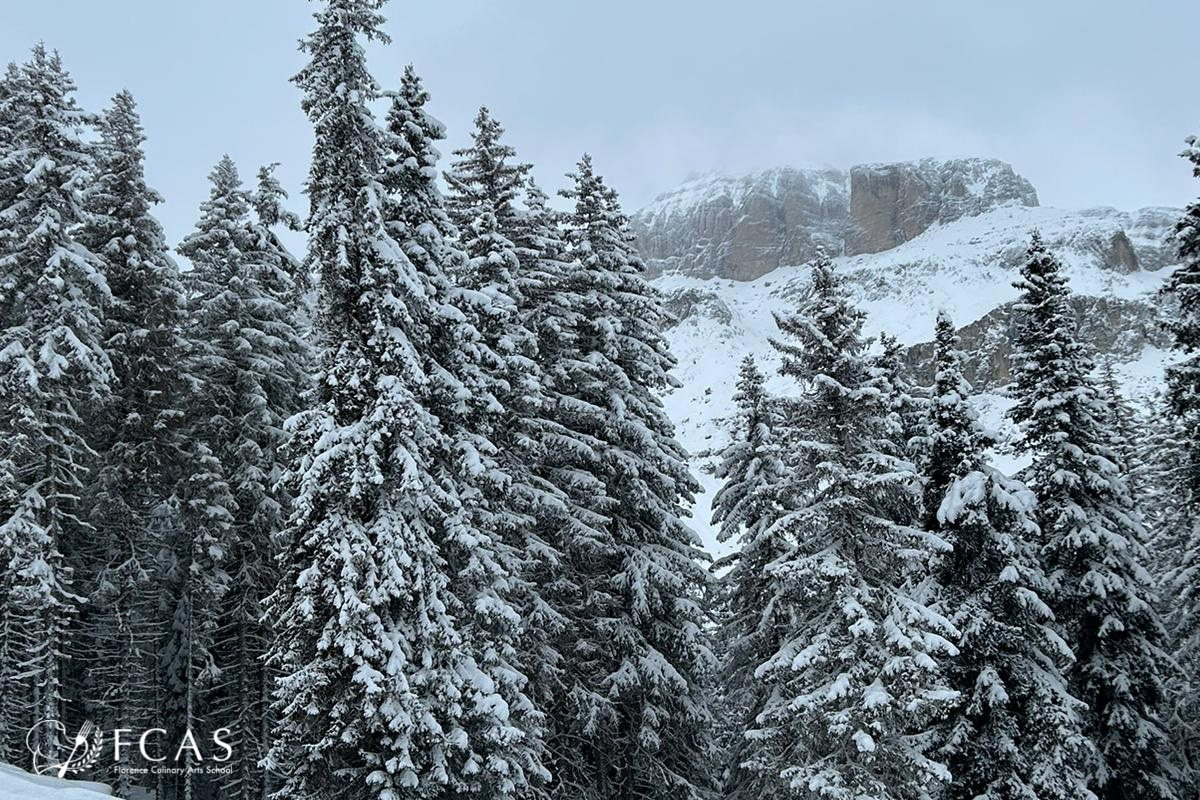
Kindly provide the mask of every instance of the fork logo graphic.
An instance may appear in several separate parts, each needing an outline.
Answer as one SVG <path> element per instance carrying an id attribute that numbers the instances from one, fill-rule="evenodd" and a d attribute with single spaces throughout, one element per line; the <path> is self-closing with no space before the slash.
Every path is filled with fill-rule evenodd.
<path id="1" fill-rule="evenodd" d="M 62 779 L 69 773 L 76 773 L 95 764 L 99 756 L 103 732 L 88 719 L 72 739 L 68 739 L 66 726 L 56 720 L 42 720 L 32 727 L 26 737 L 26 744 L 33 756 L 33 771 L 39 775 L 53 775 Z M 61 761 L 44 752 L 42 748 L 55 741 L 66 743 L 61 749 L 67 756 Z"/>

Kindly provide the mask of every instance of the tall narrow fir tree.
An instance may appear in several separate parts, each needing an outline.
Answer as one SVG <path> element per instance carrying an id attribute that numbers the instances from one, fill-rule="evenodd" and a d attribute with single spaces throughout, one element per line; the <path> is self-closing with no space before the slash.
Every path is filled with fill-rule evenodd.
<path id="1" fill-rule="evenodd" d="M 102 305 L 111 299 L 101 259 L 78 239 L 79 226 L 88 218 L 83 195 L 94 166 L 84 129 L 89 119 L 72 98 L 75 88 L 58 55 L 38 44 L 29 61 L 6 77 L 4 116 L 11 139 L 4 149 L 3 174 L 23 177 L 8 184 L 0 214 L 5 223 L 0 245 L 0 273 L 4 273 L 3 347 L 0 351 L 0 474 L 5 479 L 0 494 L 0 608 L 0 757 L 14 762 L 28 759 L 24 736 L 39 719 L 63 719 L 63 682 L 70 624 L 83 599 L 73 591 L 71 571 L 63 552 L 82 552 L 81 543 L 92 534 L 81 500 L 87 467 L 93 455 L 82 423 L 91 406 L 108 395 L 113 369 L 103 345 Z M 60 746 L 50 726 L 40 726 L 31 743 L 42 755 L 54 759 Z"/>
<path id="2" fill-rule="evenodd" d="M 557 421 L 587 447 L 564 452 L 554 469 L 572 474 L 567 490 L 579 512 L 562 546 L 564 593 L 557 606 L 565 622 L 557 650 L 568 655 L 561 678 L 563 686 L 551 709 L 552 798 L 667 798 L 683 800 L 705 797 L 713 782 L 707 766 L 714 761 L 707 685 L 714 663 L 698 602 L 707 582 L 697 538 L 682 520 L 696 486 L 658 393 L 675 385 L 669 371 L 675 364 L 663 335 L 668 317 L 656 292 L 645 282 L 628 225 L 615 194 L 594 171 L 590 157 L 584 155 L 565 194 L 575 207 L 565 218 L 565 238 L 574 260 L 565 284 L 581 299 L 572 346 L 552 368 L 561 398 Z"/>
<path id="3" fill-rule="evenodd" d="M 1016 800 L 1033 797 L 1091 800 L 1081 765 L 1091 752 L 1082 731 L 1083 703 L 1071 695 L 1064 670 L 1074 656 L 1055 628 L 1053 615 L 1045 600 L 1052 589 L 1041 567 L 1040 531 L 1034 519 L 1035 498 L 1031 490 L 988 464 L 985 450 L 994 444 L 969 403 L 970 388 L 962 373 L 963 355 L 950 317 L 938 314 L 934 343 L 934 383 L 928 405 L 924 459 L 926 524 L 951 545 L 939 569 L 942 600 L 958 630 L 957 655 L 945 661 L 948 683 L 960 696 L 941 724 L 944 732 L 938 745 L 952 776 L 944 795 L 948 800 Z"/>
<path id="4" fill-rule="evenodd" d="M 187 466 L 182 401 L 187 393 L 185 321 L 186 299 L 178 267 L 170 256 L 163 232 L 151 210 L 162 198 L 145 183 L 142 127 L 132 95 L 121 91 L 100 120 L 100 140 L 96 147 L 96 178 L 86 195 L 89 217 L 80 237 L 103 261 L 112 296 L 104 319 L 103 340 L 113 368 L 112 391 L 87 419 L 99 457 L 86 494 L 95 533 L 85 550 L 91 563 L 81 581 L 89 596 L 76 643 L 81 711 L 105 730 L 157 728 L 163 722 L 158 656 L 171 620 L 164 614 L 163 555 L 169 533 L 179 527 L 178 490 Z M 113 776 L 120 794 L 129 795 L 138 781 L 126 749 Z"/>
<path id="5" fill-rule="evenodd" d="M 913 466 L 889 453 L 892 428 L 883 383 L 874 373 L 862 334 L 864 314 L 851 304 L 844 284 L 827 255 L 821 254 L 812 266 L 813 284 L 798 310 L 776 319 L 782 335 L 774 344 L 782 356 L 781 372 L 800 383 L 801 396 L 787 406 L 782 426 L 787 478 L 776 491 L 784 508 L 776 525 L 790 549 L 771 566 L 781 626 L 778 649 L 757 671 L 756 678 L 771 687 L 771 699 L 747 734 L 755 746 L 744 762 L 773 783 L 772 797 L 806 798 L 871 796 L 882 800 L 924 798 L 950 777 L 932 752 L 934 724 L 954 695 L 944 684 L 942 659 L 954 654 L 955 629 L 937 610 L 930 582 L 936 558 L 947 544 L 916 522 L 920 496 Z"/>
<path id="6" fill-rule="evenodd" d="M 1167 408 L 1172 417 L 1171 436 L 1178 462 L 1169 466 L 1171 474 L 1169 513 L 1164 515 L 1157 549 L 1167 561 L 1163 591 L 1170 600 L 1167 621 L 1172 650 L 1183 671 L 1184 680 L 1172 692 L 1175 749 L 1185 763 L 1193 792 L 1200 792 L 1200 587 L 1200 478 L 1200 199 L 1188 205 L 1174 231 L 1181 263 L 1168 280 L 1165 291 L 1176 302 L 1176 315 L 1170 326 L 1178 360 L 1167 369 Z M 1200 178 L 1200 138 L 1190 136 L 1182 156 L 1189 162 L 1194 176 Z"/>
<path id="7" fill-rule="evenodd" d="M 743 766 L 755 746 L 748 733 L 758 728 L 757 719 L 771 700 L 775 687 L 758 679 L 758 670 L 776 654 L 781 644 L 779 633 L 786 623 L 781 618 L 776 577 L 772 568 L 791 550 L 781 530 L 774 525 L 783 511 L 776 493 L 786 477 L 780 437 L 779 400 L 766 394 L 765 377 L 749 354 L 741 362 L 734 400 L 738 410 L 732 439 L 722 451 L 715 476 L 725 482 L 713 497 L 713 523 L 719 526 L 718 541 L 735 543 L 734 553 L 713 565 L 727 570 L 721 580 L 721 624 L 718 641 L 722 657 L 719 692 L 723 700 L 722 744 L 726 750 L 722 765 L 722 794 L 734 800 L 772 796 L 776 783 L 773 777 Z"/>
<path id="8" fill-rule="evenodd" d="M 1086 768 L 1090 788 L 1105 800 L 1136 797 L 1150 800 L 1176 798 L 1165 725 L 1166 681 L 1172 669 L 1146 566 L 1146 533 L 1110 446 L 1113 438 L 1107 407 L 1094 385 L 1093 366 L 1075 332 L 1067 283 L 1060 264 L 1035 232 L 1016 286 L 1022 292 L 1016 308 L 1021 322 L 1014 350 L 1016 406 L 1009 412 L 1021 431 L 1020 449 L 1032 457 L 1026 481 L 1037 497 L 1037 521 L 1042 532 L 1042 551 L 1052 588 L 1048 601 L 1076 658 L 1069 676 L 1071 693 L 1089 707 L 1083 727 L 1095 750 Z"/>

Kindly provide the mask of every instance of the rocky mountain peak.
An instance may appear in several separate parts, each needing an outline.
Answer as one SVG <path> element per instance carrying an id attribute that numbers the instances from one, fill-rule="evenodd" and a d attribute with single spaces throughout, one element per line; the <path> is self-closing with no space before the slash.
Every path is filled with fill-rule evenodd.
<path id="1" fill-rule="evenodd" d="M 973 216 L 1007 203 L 1033 207 L 1038 205 L 1037 193 L 1030 182 L 1015 172 L 1011 166 L 998 160 L 977 158 L 946 160 L 927 158 L 919 161 L 855 166 L 849 172 L 850 217 L 845 238 L 845 254 L 850 255 L 882 252 L 911 240 L 936 223 L 947 223 L 966 216 Z"/>
<path id="2" fill-rule="evenodd" d="M 651 205 L 636 213 L 632 220 L 642 254 L 653 272 L 676 272 L 701 277 L 727 277 L 742 281 L 755 279 L 781 265 L 801 263 L 811 259 L 819 245 L 840 251 L 849 205 L 847 172 L 834 168 L 816 169 L 779 168 L 739 177 L 709 173 L 695 176 L 680 186 L 659 196 Z"/>
<path id="3" fill-rule="evenodd" d="M 711 174 L 698 175 L 659 197 L 631 219 L 644 258 L 653 273 L 671 272 L 704 278 L 721 277 L 742 281 L 753 280 L 781 266 L 800 264 L 811 259 L 819 246 L 839 255 L 882 252 L 912 239 L 935 224 L 948 222 L 1007 204 L 1037 206 L 1036 189 L 1004 162 L 978 158 L 940 160 L 931 158 L 910 162 L 856 166 L 847 171 L 832 167 L 811 169 L 778 168 L 739 177 Z"/>

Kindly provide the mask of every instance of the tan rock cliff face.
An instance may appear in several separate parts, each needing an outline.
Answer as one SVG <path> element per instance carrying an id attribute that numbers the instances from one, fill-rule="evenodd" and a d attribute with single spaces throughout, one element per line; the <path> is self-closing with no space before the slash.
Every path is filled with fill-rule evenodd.
<path id="1" fill-rule="evenodd" d="M 845 254 L 850 255 L 881 252 L 913 239 L 933 225 L 977 214 L 1005 203 L 1016 203 L 1027 206 L 1038 206 L 1038 198 L 1033 186 L 1002 162 L 986 159 L 964 159 L 949 161 L 925 159 L 917 162 L 857 166 L 850 170 L 850 224 L 845 236 Z"/>
<path id="2" fill-rule="evenodd" d="M 691 179 L 632 216 L 631 223 L 651 275 L 669 272 L 698 277 L 752 281 L 782 266 L 803 264 L 814 257 L 819 246 L 836 255 L 860 255 L 887 251 L 916 237 L 934 225 L 979 215 L 1005 205 L 1038 206 L 1038 196 L 1032 184 L 1003 162 L 988 159 L 924 160 L 911 162 L 857 166 L 849 170 L 780 168 L 740 177 L 706 174 Z M 1091 254 L 1101 267 L 1119 273 L 1161 269 L 1176 262 L 1171 232 L 1179 213 L 1177 209 L 1152 207 L 1129 212 L 1100 207 L 1079 211 L 1080 226 L 1058 244 Z"/>
<path id="3" fill-rule="evenodd" d="M 1005 163 L 988 159 L 927 160 L 855 167 L 850 170 L 780 168 L 741 177 L 703 174 L 664 194 L 631 218 L 639 247 L 651 273 L 676 272 L 702 278 L 721 277 L 744 281 L 756 279 L 780 266 L 800 264 L 812 259 L 819 246 L 837 255 L 880 252 L 912 239 L 933 224 L 983 212 L 1005 203 L 1037 205 L 1036 190 Z"/>
<path id="4" fill-rule="evenodd" d="M 783 168 L 740 178 L 702 175 L 659 197 L 654 203 L 631 218 L 641 253 L 653 273 L 674 271 L 705 278 L 722 277 L 748 282 L 784 265 L 803 263 L 815 256 L 818 245 L 840 253 L 847 216 L 846 173 L 839 170 L 803 170 Z"/>

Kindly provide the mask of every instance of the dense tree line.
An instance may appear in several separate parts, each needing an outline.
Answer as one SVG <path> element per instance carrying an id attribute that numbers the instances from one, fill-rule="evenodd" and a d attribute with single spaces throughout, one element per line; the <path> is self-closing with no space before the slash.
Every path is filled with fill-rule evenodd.
<path id="1" fill-rule="evenodd" d="M 682 520 L 696 486 L 659 399 L 674 363 L 663 338 L 667 317 L 643 270 L 616 195 L 584 156 L 563 193 L 569 212 L 554 211 L 485 108 L 439 189 L 441 124 L 427 112 L 428 94 L 411 67 L 385 92 L 366 68 L 363 42 L 383 38 L 377 1 L 335 0 L 324 5 L 303 48 L 311 62 L 296 78 L 317 137 L 309 178 L 308 257 L 296 260 L 282 244 L 281 229 L 301 227 L 268 164 L 248 189 L 228 156 L 218 161 L 194 231 L 171 251 L 152 212 L 160 198 L 144 181 L 141 126 L 132 97 L 123 91 L 100 116 L 79 109 L 59 56 L 40 46 L 0 82 L 4 352 L 0 760 L 28 765 L 25 732 L 40 719 L 62 720 L 72 733 L 87 719 L 106 731 L 164 729 L 164 743 L 229 727 L 232 770 L 149 776 L 122 770 L 142 757 L 126 746 L 120 763 L 96 767 L 124 795 L 151 789 L 159 798 L 364 797 L 703 797 L 710 789 L 709 686 L 713 658 L 700 599 L 710 583 L 699 541 Z M 71 746 L 48 730 L 37 748 L 51 760 Z M 182 766 L 201 767 L 202 754 L 185 747 Z"/>
<path id="2" fill-rule="evenodd" d="M 1183 359 L 1168 371 L 1167 406 L 1158 421 L 1141 420 L 1119 395 L 1110 365 L 1098 369 L 1077 336 L 1063 269 L 1035 231 L 1020 273 L 1011 416 L 1020 434 L 1010 448 L 1029 465 L 1008 477 L 988 463 L 996 444 L 974 414 L 953 322 L 943 312 L 936 321 L 931 387 L 909 386 L 886 335 L 877 351 L 862 336 L 863 320 L 827 256 L 812 264 L 812 285 L 795 313 L 779 317 L 781 373 L 800 382 L 795 396 L 769 396 L 758 368 L 749 358 L 741 367 L 731 441 L 721 452 L 713 516 L 724 539 L 737 541 L 719 591 L 724 760 L 720 768 L 723 795 L 732 798 L 1045 798 L 1182 800 L 1197 793 L 1195 615 L 1199 534 L 1194 524 L 1194 367 L 1197 240 L 1194 205 L 1178 228 L 1182 264 L 1165 289 L 1179 302 L 1174 328 Z"/>
<path id="3" fill-rule="evenodd" d="M 230 157 L 215 164 L 194 231 L 172 250 L 152 212 L 161 199 L 144 179 L 142 130 L 133 97 L 122 91 L 100 115 L 79 108 L 59 56 L 40 45 L 0 78 L 0 746 L 0 761 L 28 765 L 27 732 L 38 720 L 164 732 L 163 743 L 228 727 L 233 757 L 221 772 L 134 774 L 135 748 L 95 768 L 125 797 L 146 790 L 161 800 L 413 798 L 945 800 L 1184 800 L 1200 792 L 1200 528 L 1200 202 L 1188 208 L 1177 229 L 1181 264 L 1166 287 L 1179 355 L 1152 416 L 1134 410 L 1077 337 L 1062 267 L 1035 232 L 1020 273 L 1011 412 L 1025 469 L 1007 476 L 991 463 L 997 444 L 975 414 L 952 319 L 937 317 L 931 386 L 913 386 L 895 338 L 871 339 L 832 258 L 816 259 L 808 293 L 778 324 L 779 371 L 797 391 L 774 397 L 753 358 L 741 363 L 729 443 L 721 450 L 713 520 L 734 552 L 711 566 L 684 518 L 698 488 L 662 403 L 675 364 L 663 334 L 671 320 L 644 270 L 617 195 L 583 155 L 554 209 L 486 107 L 475 118 L 471 139 L 439 172 L 444 127 L 428 112 L 429 94 L 411 66 L 386 90 L 367 68 L 364 44 L 385 41 L 381 0 L 323 0 L 302 49 L 309 61 L 295 79 L 315 134 L 303 222 L 267 164 L 248 188 Z M 33 745 L 51 759 L 70 746 L 43 727 Z M 284 245 L 283 229 L 306 231 L 308 255 L 296 259 Z M 180 765 L 197 767 L 204 755 L 182 747 Z M 1200 144 L 1185 152 L 1200 178 Z"/>
<path id="4" fill-rule="evenodd" d="M 714 523 L 738 545 L 721 580 L 720 628 L 724 709 L 722 790 L 726 797 L 828 798 L 1078 798 L 1182 800 L 1197 793 L 1196 658 L 1197 529 L 1194 523 L 1195 371 L 1196 206 L 1178 226 L 1182 265 L 1166 287 L 1179 305 L 1174 329 L 1182 359 L 1167 372 L 1167 406 L 1158 420 L 1142 420 L 1118 394 L 1110 365 L 1098 368 L 1078 338 L 1062 267 L 1035 231 L 1020 273 L 1011 416 L 1020 434 L 1011 448 L 1029 464 L 1016 476 L 1005 476 L 988 463 L 996 446 L 973 412 L 954 325 L 944 312 L 936 320 L 931 387 L 908 386 L 886 336 L 881 351 L 869 351 L 861 320 L 828 257 L 816 260 L 810 290 L 796 313 L 778 318 L 781 373 L 801 382 L 797 396 L 771 397 L 754 362 L 744 361 L 735 398 L 739 411 L 716 473 L 726 482 L 714 499 Z"/>

